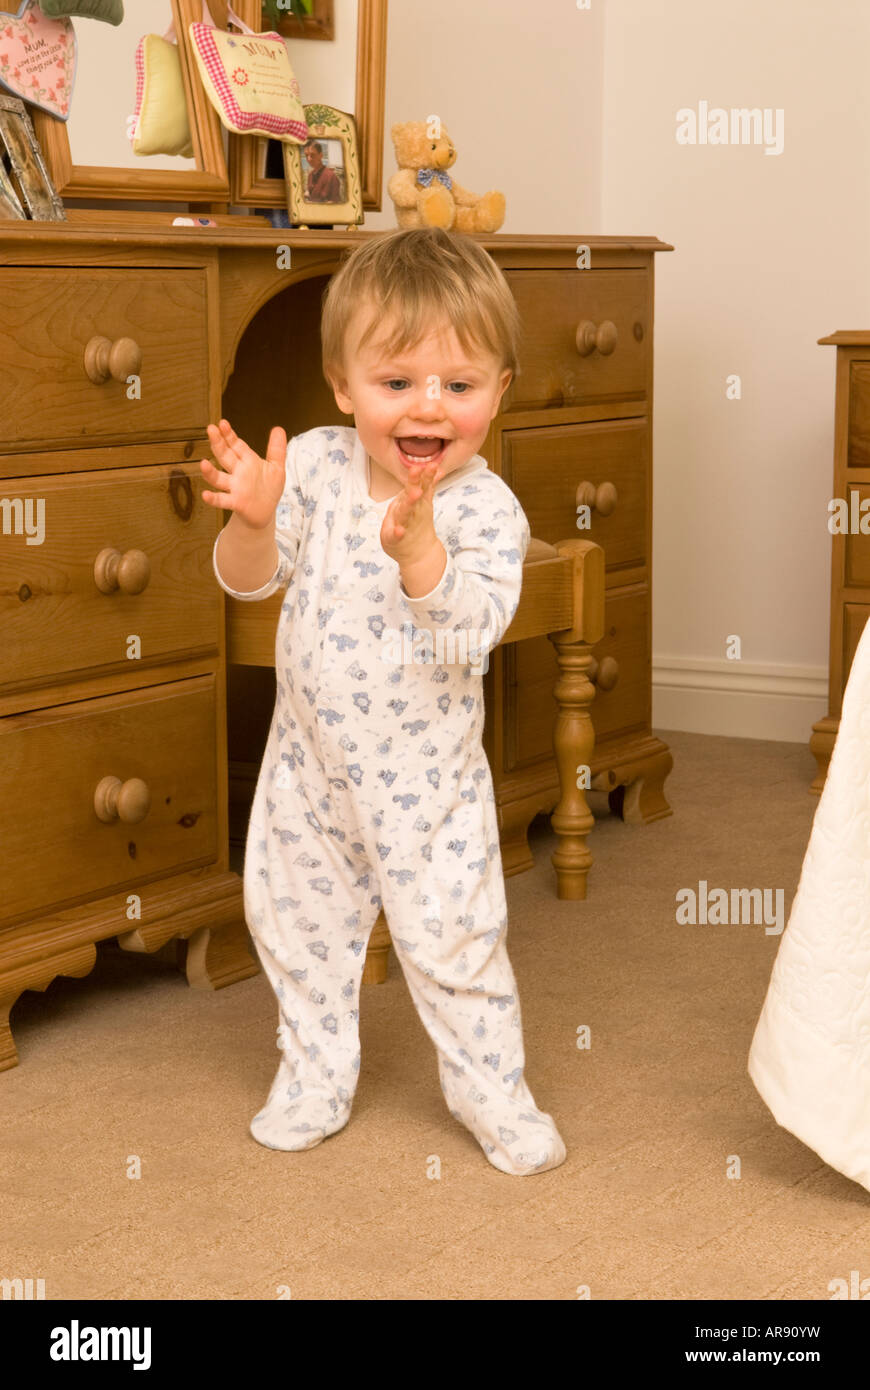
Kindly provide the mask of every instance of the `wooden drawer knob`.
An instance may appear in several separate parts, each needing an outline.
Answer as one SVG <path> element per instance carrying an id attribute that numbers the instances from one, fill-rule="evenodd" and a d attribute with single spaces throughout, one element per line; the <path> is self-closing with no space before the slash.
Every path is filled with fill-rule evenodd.
<path id="1" fill-rule="evenodd" d="M 597 510 L 601 516 L 609 516 L 615 509 L 618 499 L 618 494 L 614 485 L 607 480 L 597 486 L 590 481 L 585 480 L 577 486 L 576 499 L 577 506 L 587 505 L 593 510 Z"/>
<path id="2" fill-rule="evenodd" d="M 106 776 L 99 783 L 94 794 L 94 808 L 97 816 L 102 822 L 109 823 L 119 820 L 128 824 L 136 824 L 145 819 L 150 809 L 151 800 L 150 791 L 146 783 L 137 777 L 123 782 L 115 776 Z"/>
<path id="3" fill-rule="evenodd" d="M 119 589 L 125 593 L 133 595 L 141 593 L 146 587 L 150 578 L 150 562 L 146 554 L 139 550 L 131 549 L 123 554 L 116 549 L 109 547 L 103 549 L 98 555 L 94 564 L 94 577 L 96 585 L 101 592 L 108 594 Z"/>
<path id="4" fill-rule="evenodd" d="M 593 656 L 591 666 L 588 672 L 588 678 L 598 689 L 608 691 L 614 687 L 619 677 L 619 664 L 613 657 L 605 656 L 600 663 Z"/>
<path id="5" fill-rule="evenodd" d="M 84 362 L 86 373 L 90 380 L 96 384 L 101 384 L 112 378 L 118 381 L 125 382 L 129 376 L 139 374 L 142 363 L 142 353 L 140 347 L 132 338 L 126 337 L 113 341 L 106 337 L 98 335 L 90 339 L 84 351 Z"/>
<path id="6" fill-rule="evenodd" d="M 612 354 L 616 346 L 618 334 L 615 324 L 611 321 L 603 321 L 599 326 L 587 319 L 579 323 L 576 333 L 576 344 L 577 352 L 583 357 L 589 356 L 597 350 L 603 356 Z"/>

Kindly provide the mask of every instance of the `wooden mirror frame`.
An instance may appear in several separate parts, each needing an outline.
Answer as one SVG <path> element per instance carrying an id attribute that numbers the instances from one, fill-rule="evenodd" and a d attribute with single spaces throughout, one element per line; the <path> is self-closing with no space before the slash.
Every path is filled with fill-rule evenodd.
<path id="1" fill-rule="evenodd" d="M 382 197 L 387 21 L 388 0 L 358 0 L 355 116 L 359 140 L 360 169 L 364 209 L 380 211 Z M 287 208 L 286 186 L 282 178 L 259 177 L 256 165 L 256 144 L 260 137 L 231 135 L 229 142 L 230 201 L 231 205 L 272 208 Z M 240 18 L 253 28 L 260 28 L 262 11 L 260 0 L 236 0 L 234 7 Z M 330 102 L 330 93 L 321 93 L 307 99 Z"/>
<path id="2" fill-rule="evenodd" d="M 178 39 L 184 85 L 191 119 L 191 134 L 197 168 L 192 170 L 162 170 L 143 168 L 73 165 L 67 124 L 35 108 L 31 109 L 34 127 L 56 189 L 61 198 L 93 200 L 195 202 L 228 201 L 229 179 L 223 141 L 223 127 L 202 86 L 189 45 L 188 25 L 202 18 L 202 0 L 171 0 L 173 18 Z M 208 0 L 210 12 L 218 26 L 226 26 L 226 0 Z M 130 72 L 131 91 L 135 89 L 135 72 Z"/>

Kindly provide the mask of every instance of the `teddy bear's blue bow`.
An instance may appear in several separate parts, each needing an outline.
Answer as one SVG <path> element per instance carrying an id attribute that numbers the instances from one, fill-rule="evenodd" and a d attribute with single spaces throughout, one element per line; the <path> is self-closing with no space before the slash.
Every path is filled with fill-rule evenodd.
<path id="1" fill-rule="evenodd" d="M 449 175 L 445 171 L 432 168 L 425 168 L 418 170 L 417 181 L 424 187 L 431 185 L 433 178 L 437 178 L 448 190 L 452 187 L 452 181 Z"/>

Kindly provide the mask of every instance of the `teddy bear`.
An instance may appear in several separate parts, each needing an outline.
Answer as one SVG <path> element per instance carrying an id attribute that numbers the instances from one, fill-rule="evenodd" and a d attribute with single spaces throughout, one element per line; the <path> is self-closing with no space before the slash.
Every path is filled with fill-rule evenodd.
<path id="1" fill-rule="evenodd" d="M 505 214 L 505 197 L 495 189 L 478 196 L 461 187 L 445 171 L 455 163 L 456 151 L 445 127 L 438 122 L 439 135 L 433 138 L 429 133 L 435 119 L 429 122 L 419 121 L 396 123 L 390 128 L 399 169 L 388 181 L 388 192 L 394 204 L 398 226 L 403 229 L 422 227 L 430 225 L 466 233 L 493 233 L 501 227 Z"/>

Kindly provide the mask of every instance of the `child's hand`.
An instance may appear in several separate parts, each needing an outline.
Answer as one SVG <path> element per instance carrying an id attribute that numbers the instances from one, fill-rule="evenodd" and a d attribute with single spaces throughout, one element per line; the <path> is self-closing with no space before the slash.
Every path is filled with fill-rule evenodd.
<path id="1" fill-rule="evenodd" d="M 400 565 L 413 565 L 425 560 L 438 540 L 433 517 L 433 489 L 445 474 L 435 463 L 411 467 L 403 490 L 393 499 L 382 524 L 380 535 L 381 544 L 385 552 Z"/>
<path id="2" fill-rule="evenodd" d="M 246 524 L 255 529 L 264 529 L 273 523 L 277 506 L 285 487 L 287 438 L 283 428 L 276 426 L 271 430 L 265 460 L 257 455 L 233 430 L 228 421 L 221 419 L 219 427 L 209 423 L 207 428 L 213 451 L 224 471 L 219 470 L 207 460 L 201 460 L 201 471 L 217 492 L 203 491 L 202 499 L 212 506 L 231 510 Z"/>

